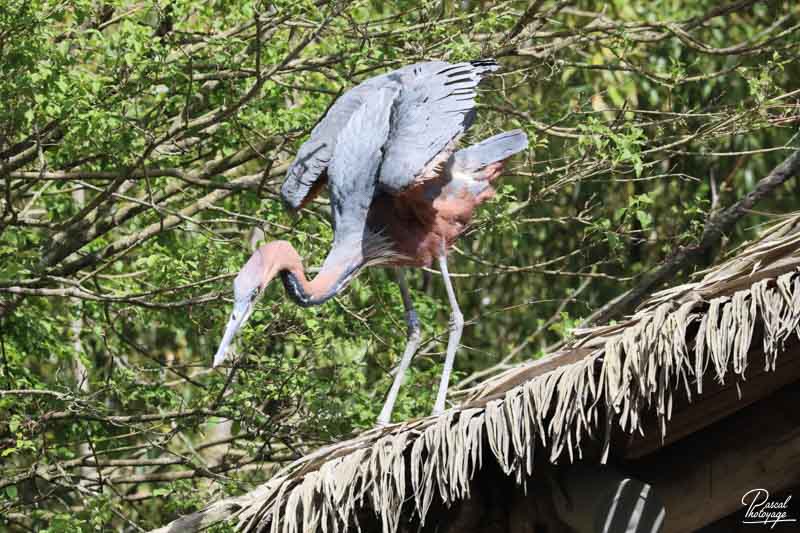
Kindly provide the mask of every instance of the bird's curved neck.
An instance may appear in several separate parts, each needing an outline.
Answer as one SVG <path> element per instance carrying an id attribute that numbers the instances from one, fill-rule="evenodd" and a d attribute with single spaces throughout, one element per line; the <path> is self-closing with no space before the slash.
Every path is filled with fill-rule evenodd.
<path id="1" fill-rule="evenodd" d="M 350 272 L 344 271 L 339 275 L 332 275 L 322 271 L 312 280 L 308 281 L 304 273 L 284 268 L 280 273 L 285 290 L 296 304 L 305 307 L 321 304 L 338 294 L 347 284 L 356 272 L 358 268 L 351 268 Z"/>
<path id="2" fill-rule="evenodd" d="M 285 241 L 281 243 L 279 254 L 274 264 L 273 272 L 280 274 L 286 292 L 297 304 L 304 307 L 322 304 L 339 293 L 360 270 L 363 265 L 363 260 L 360 254 L 353 254 L 352 248 L 343 253 L 343 249 L 335 247 L 327 257 L 322 267 L 313 280 L 308 281 L 299 255 L 289 243 Z"/>

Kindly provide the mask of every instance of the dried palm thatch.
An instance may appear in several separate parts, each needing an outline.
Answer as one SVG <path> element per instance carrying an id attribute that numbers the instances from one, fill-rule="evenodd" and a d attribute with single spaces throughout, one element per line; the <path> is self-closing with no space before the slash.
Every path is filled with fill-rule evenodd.
<path id="1" fill-rule="evenodd" d="M 702 280 L 657 293 L 624 323 L 577 331 L 567 347 L 545 359 L 520 365 L 482 384 L 464 404 L 438 417 L 430 417 L 367 432 L 357 438 L 314 452 L 284 469 L 279 475 L 251 493 L 236 499 L 238 527 L 243 531 L 294 533 L 315 531 L 334 532 L 347 530 L 355 524 L 357 509 L 372 509 L 386 532 L 397 531 L 404 502 L 413 501 L 413 511 L 422 523 L 435 497 L 445 504 L 469 497 L 470 481 L 484 457 L 493 457 L 505 472 L 520 482 L 533 474 L 534 457 L 551 462 L 579 457 L 586 438 L 608 443 L 611 426 L 628 433 L 643 432 L 643 417 L 655 413 L 665 434 L 676 394 L 702 394 L 703 379 L 742 379 L 748 365 L 760 364 L 772 370 L 786 340 L 800 329 L 800 214 L 792 215 L 770 229 L 763 237 L 720 266 L 706 272 Z M 764 360 L 753 360 L 751 349 L 755 338 L 763 345 Z"/>

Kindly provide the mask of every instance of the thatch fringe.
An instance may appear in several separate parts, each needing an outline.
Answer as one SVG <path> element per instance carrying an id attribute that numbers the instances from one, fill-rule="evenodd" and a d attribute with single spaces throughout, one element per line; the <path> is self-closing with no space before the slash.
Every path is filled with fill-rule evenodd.
<path id="1" fill-rule="evenodd" d="M 335 533 L 357 527 L 357 509 L 366 507 L 375 512 L 385 533 L 397 531 L 402 514 L 413 503 L 413 513 L 423 523 L 435 497 L 447 504 L 469 497 L 470 481 L 482 464 L 484 442 L 502 470 L 520 482 L 532 476 L 535 454 L 553 463 L 580 458 L 583 439 L 609 439 L 608 427 L 599 427 L 602 419 L 626 432 L 643 434 L 644 415 L 657 414 L 663 436 L 670 418 L 676 392 L 703 394 L 703 378 L 743 380 L 748 365 L 761 363 L 749 359 L 756 332 L 761 336 L 765 368 L 772 371 L 788 337 L 800 334 L 800 224 L 796 215 L 771 229 L 767 237 L 750 246 L 732 260 L 707 273 L 701 281 L 658 293 L 625 323 L 577 332 L 575 341 L 562 353 L 588 353 L 584 358 L 537 375 L 535 364 L 525 364 L 489 381 L 465 405 L 442 415 L 371 431 L 355 439 L 319 451 L 289 466 L 283 473 L 255 491 L 238 514 L 239 528 L 248 532 L 294 533 L 319 531 Z M 521 384 L 504 388 L 504 382 Z M 518 381 L 530 371 L 530 379 Z"/>

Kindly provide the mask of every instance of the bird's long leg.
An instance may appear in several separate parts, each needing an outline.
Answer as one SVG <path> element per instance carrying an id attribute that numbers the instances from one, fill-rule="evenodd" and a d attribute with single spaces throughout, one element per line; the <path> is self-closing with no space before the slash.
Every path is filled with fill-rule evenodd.
<path id="1" fill-rule="evenodd" d="M 420 325 L 418 317 L 414 308 L 405 278 L 403 270 L 399 268 L 395 269 L 396 279 L 399 286 L 405 310 L 405 316 L 408 327 L 408 337 L 405 349 L 399 365 L 396 370 L 395 378 L 388 394 L 384 405 L 377 421 L 377 425 L 380 426 L 390 423 L 392 411 L 404 378 L 404 375 L 420 343 Z"/>
<path id="2" fill-rule="evenodd" d="M 436 401 L 432 414 L 437 415 L 441 414 L 444 410 L 449 381 L 453 366 L 455 355 L 459 345 L 462 333 L 464 322 L 463 316 L 460 310 L 450 278 L 447 266 L 447 260 L 444 252 L 439 258 L 439 264 L 451 308 L 450 330 L 445 361 Z"/>

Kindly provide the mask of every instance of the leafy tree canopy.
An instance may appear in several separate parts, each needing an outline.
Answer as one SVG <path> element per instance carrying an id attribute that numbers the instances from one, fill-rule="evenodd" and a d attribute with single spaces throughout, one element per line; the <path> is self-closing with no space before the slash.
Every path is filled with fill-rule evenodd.
<path id="1" fill-rule="evenodd" d="M 671 276 L 642 290 L 679 282 L 747 238 L 771 214 L 787 212 L 796 204 L 797 182 L 791 181 L 767 196 L 720 239 L 707 242 L 709 218 L 738 201 L 797 147 L 800 6 L 792 1 L 460 1 L 187 1 L 3 0 L 0 17 L 0 522 L 11 531 L 142 531 L 229 494 L 238 494 L 259 483 L 292 458 L 372 425 L 391 381 L 390 372 L 406 341 L 399 292 L 386 270 L 371 269 L 338 298 L 317 308 L 297 308 L 274 283 L 239 339 L 235 371 L 208 368 L 229 312 L 230 280 L 259 241 L 290 239 L 310 266 L 319 265 L 332 240 L 324 195 L 292 218 L 276 198 L 288 161 L 340 92 L 373 75 L 420 60 L 496 57 L 505 68 L 480 91 L 478 120 L 464 143 L 510 128 L 524 128 L 532 141 L 529 152 L 513 161 L 495 200 L 485 205 L 449 260 L 467 325 L 456 365 L 456 391 L 517 361 L 538 357 L 602 308 L 602 319 L 618 319 L 635 306 L 606 306 L 681 249 L 695 251 Z M 438 273 L 422 272 L 410 278 L 425 337 L 394 411 L 396 420 L 427 414 L 433 401 L 446 337 L 448 309 Z"/>

